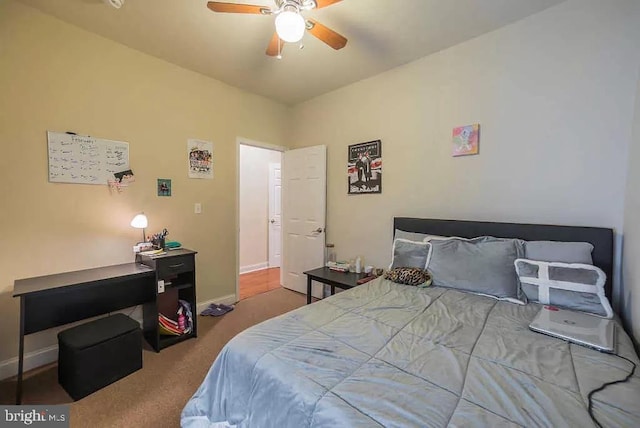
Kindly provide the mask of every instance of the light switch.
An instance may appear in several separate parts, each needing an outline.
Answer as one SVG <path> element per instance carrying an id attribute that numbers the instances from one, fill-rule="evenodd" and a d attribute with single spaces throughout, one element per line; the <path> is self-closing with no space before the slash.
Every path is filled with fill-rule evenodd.
<path id="1" fill-rule="evenodd" d="M 164 280 L 160 280 L 157 282 L 158 288 L 158 293 L 163 293 L 165 290 L 165 284 Z"/>
<path id="2" fill-rule="evenodd" d="M 202 207 L 201 203 L 195 203 L 194 208 L 194 213 L 196 214 L 200 214 L 202 211 Z"/>

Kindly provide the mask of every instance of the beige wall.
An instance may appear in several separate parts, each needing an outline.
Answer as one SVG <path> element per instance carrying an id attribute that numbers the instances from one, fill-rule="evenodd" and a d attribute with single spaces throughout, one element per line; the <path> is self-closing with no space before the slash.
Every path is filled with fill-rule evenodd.
<path id="1" fill-rule="evenodd" d="M 633 0 L 599 2 L 571 0 L 526 19 L 441 52 L 317 98 L 295 107 L 291 123 L 294 127 L 291 141 L 294 146 L 328 145 L 328 242 L 334 242 L 339 259 L 364 254 L 366 264 L 389 265 L 393 216 L 407 216 L 599 226 L 613 227 L 621 233 L 629 140 L 639 60 L 637 15 Z M 346 154 L 348 144 L 382 139 L 383 189 L 380 195 L 347 196 Z M 480 155 L 457 158 L 451 157 L 451 135 L 453 126 L 481 123 Z"/>
<path id="2" fill-rule="evenodd" d="M 239 215 L 240 221 L 240 253 L 239 260 L 241 272 L 253 269 L 258 265 L 265 267 L 268 262 L 269 200 L 269 163 L 281 163 L 281 152 L 247 145 L 240 145 L 240 211 Z"/>
<path id="3" fill-rule="evenodd" d="M 134 215 L 142 210 L 149 216 L 149 233 L 168 228 L 170 237 L 197 251 L 197 289 L 199 302 L 235 293 L 236 266 L 236 139 L 238 135 L 275 144 L 285 143 L 286 107 L 138 52 L 67 24 L 12 1 L 1 1 L 0 10 L 0 175 L 3 186 L 0 219 L 0 310 L 3 315 L 3 327 L 0 333 L 0 362 L 17 354 L 18 318 L 18 300 L 11 297 L 13 281 L 20 278 L 133 261 L 131 246 L 139 239 L 139 232 L 128 224 Z M 46 130 L 67 131 L 129 142 L 131 166 L 137 181 L 121 194 L 111 194 L 106 186 L 48 183 Z M 186 144 L 190 137 L 214 142 L 214 180 L 191 180 L 187 178 Z M 55 337 L 50 331 L 27 338 L 27 351 L 55 343 Z M 173 197 L 163 199 L 156 196 L 156 178 L 172 178 Z M 194 202 L 202 202 L 203 214 L 194 214 Z"/>
<path id="4" fill-rule="evenodd" d="M 627 324 L 634 332 L 636 343 L 640 343 L 640 231 L 640 170 L 638 166 L 640 162 L 640 81 L 639 79 L 636 94 L 635 116 L 633 133 L 629 155 L 629 171 L 627 179 L 627 189 L 625 205 L 623 252 L 623 282 L 624 286 L 623 311 Z"/>

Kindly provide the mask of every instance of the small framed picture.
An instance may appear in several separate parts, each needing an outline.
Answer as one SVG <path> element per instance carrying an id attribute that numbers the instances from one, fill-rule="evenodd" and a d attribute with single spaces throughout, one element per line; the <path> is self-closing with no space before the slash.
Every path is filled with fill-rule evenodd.
<path id="1" fill-rule="evenodd" d="M 157 195 L 161 197 L 170 197 L 172 192 L 171 185 L 171 179 L 157 179 Z"/>
<path id="2" fill-rule="evenodd" d="M 453 136 L 452 140 L 453 144 L 452 157 L 461 156 L 474 155 L 479 153 L 479 134 L 480 124 L 473 124 L 471 125 L 461 126 L 453 129 Z"/>

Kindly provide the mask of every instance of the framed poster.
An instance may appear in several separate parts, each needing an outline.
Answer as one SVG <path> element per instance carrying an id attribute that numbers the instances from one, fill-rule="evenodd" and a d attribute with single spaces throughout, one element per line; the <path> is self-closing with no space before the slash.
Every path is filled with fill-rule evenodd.
<path id="1" fill-rule="evenodd" d="M 189 178 L 204 179 L 213 179 L 213 143 L 201 140 L 189 139 L 187 144 L 188 154 L 188 174 Z"/>
<path id="2" fill-rule="evenodd" d="M 382 164 L 381 139 L 348 146 L 348 194 L 358 194 L 381 193 L 382 187 Z"/>

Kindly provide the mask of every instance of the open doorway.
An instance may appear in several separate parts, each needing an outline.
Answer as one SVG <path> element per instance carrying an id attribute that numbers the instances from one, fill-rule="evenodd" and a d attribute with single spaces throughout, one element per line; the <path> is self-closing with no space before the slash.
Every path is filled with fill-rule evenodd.
<path id="1" fill-rule="evenodd" d="M 267 145 L 239 139 L 239 266 L 238 299 L 240 300 L 281 287 L 280 275 L 282 240 L 281 227 L 281 205 L 282 197 L 281 174 L 282 152 L 277 148 L 271 148 Z"/>

